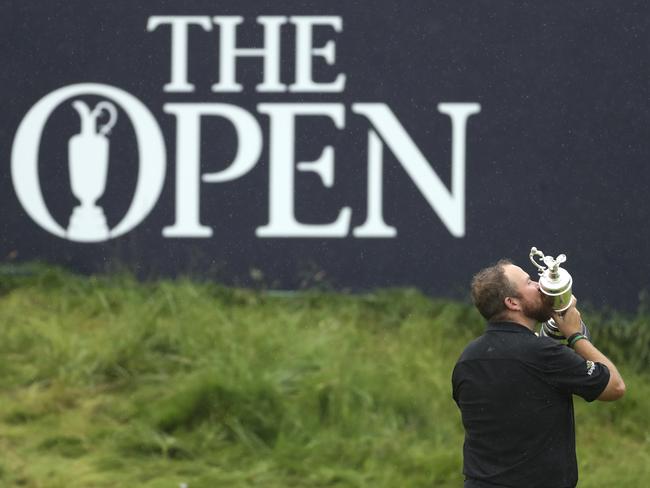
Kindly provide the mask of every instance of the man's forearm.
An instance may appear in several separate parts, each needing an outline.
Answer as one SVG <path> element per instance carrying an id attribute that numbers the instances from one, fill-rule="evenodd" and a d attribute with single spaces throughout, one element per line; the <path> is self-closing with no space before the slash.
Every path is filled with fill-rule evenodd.
<path id="1" fill-rule="evenodd" d="M 571 344 L 576 353 L 585 359 L 603 364 L 609 369 L 610 375 L 608 383 L 598 399 L 606 401 L 616 400 L 622 397 L 625 392 L 625 384 L 616 366 L 587 339 L 584 338 L 577 341 L 573 340 Z M 582 324 L 579 311 L 576 308 L 577 299 L 573 297 L 571 306 L 563 313 L 554 313 L 553 318 L 564 336 L 570 338 L 575 334 L 581 335 L 582 328 Z"/>
<path id="2" fill-rule="evenodd" d="M 586 360 L 602 363 L 610 370 L 610 379 L 606 389 L 607 393 L 604 398 L 598 398 L 604 400 L 614 400 L 619 398 L 625 393 L 625 385 L 621 375 L 613 362 L 602 353 L 588 340 L 580 340 L 575 343 L 573 347 L 577 354 L 578 354 Z"/>

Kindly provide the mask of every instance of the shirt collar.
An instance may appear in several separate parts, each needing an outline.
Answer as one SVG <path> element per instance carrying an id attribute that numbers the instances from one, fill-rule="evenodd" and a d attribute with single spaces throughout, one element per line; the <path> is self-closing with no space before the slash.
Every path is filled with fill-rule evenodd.
<path id="1" fill-rule="evenodd" d="M 488 322 L 487 327 L 487 332 L 504 332 L 519 333 L 523 333 L 536 334 L 525 326 L 521 324 L 515 322 L 503 321 L 498 322 Z"/>

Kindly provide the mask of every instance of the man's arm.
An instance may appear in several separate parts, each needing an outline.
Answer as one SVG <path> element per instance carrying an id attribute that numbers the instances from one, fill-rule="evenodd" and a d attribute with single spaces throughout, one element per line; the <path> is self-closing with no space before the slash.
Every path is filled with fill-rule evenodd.
<path id="1" fill-rule="evenodd" d="M 624 381 L 614 363 L 603 354 L 588 340 L 578 340 L 573 347 L 575 352 L 585 359 L 603 364 L 610 370 L 610 377 L 608 383 L 603 391 L 597 399 L 603 401 L 612 401 L 620 399 L 624 395 L 626 388 Z M 575 298 L 570 308 L 564 314 L 554 314 L 553 318 L 561 332 L 565 337 L 569 337 L 575 333 L 582 332 L 581 324 L 580 313 L 575 306 L 577 302 Z"/>

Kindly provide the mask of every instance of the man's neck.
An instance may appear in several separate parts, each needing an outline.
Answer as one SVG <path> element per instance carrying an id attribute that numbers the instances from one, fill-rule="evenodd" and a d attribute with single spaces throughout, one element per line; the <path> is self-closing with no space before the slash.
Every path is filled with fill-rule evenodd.
<path id="1" fill-rule="evenodd" d="M 528 317 L 520 313 L 513 313 L 515 312 L 504 315 L 500 320 L 505 321 L 513 322 L 522 325 L 526 327 L 530 330 L 534 332 L 535 326 L 537 322 L 535 320 Z"/>

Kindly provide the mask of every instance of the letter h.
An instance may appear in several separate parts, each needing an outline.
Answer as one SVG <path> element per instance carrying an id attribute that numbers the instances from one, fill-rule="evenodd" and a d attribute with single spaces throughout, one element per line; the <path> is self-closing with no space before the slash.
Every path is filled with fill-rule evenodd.
<path id="1" fill-rule="evenodd" d="M 280 36 L 281 26 L 287 22 L 287 16 L 259 16 L 256 21 L 264 27 L 264 48 L 242 48 L 236 47 L 236 40 L 237 26 L 243 22 L 243 16 L 217 16 L 212 19 L 220 28 L 219 67 L 219 82 L 212 85 L 212 92 L 240 92 L 244 89 L 236 80 L 236 57 L 264 57 L 264 81 L 256 86 L 256 91 L 267 92 L 283 92 L 287 90 L 287 86 L 280 82 Z"/>

